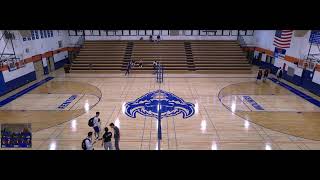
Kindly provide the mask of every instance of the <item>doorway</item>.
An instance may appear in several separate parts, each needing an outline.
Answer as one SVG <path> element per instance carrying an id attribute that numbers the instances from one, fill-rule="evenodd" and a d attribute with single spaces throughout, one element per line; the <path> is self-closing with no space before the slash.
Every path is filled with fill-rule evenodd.
<path id="1" fill-rule="evenodd" d="M 51 56 L 47 58 L 47 62 L 48 68 L 49 73 L 54 71 L 55 70 L 53 57 Z"/>
<path id="2" fill-rule="evenodd" d="M 34 66 L 36 74 L 36 79 L 38 80 L 43 78 L 44 74 L 43 65 L 42 60 L 34 62 Z"/>

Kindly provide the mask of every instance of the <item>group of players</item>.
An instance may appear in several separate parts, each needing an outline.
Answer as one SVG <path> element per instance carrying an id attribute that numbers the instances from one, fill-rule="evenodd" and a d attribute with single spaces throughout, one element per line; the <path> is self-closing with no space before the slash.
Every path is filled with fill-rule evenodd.
<path id="1" fill-rule="evenodd" d="M 31 140 L 32 136 L 30 131 L 26 128 L 22 129 L 24 130 L 20 132 L 15 132 L 8 130 L 4 128 L 1 132 L 1 147 L 4 148 L 31 148 L 32 143 Z"/>
<path id="2" fill-rule="evenodd" d="M 259 68 L 256 80 L 256 83 L 260 80 L 262 79 L 263 82 L 267 82 L 266 81 L 269 75 L 270 71 L 270 69 L 266 68 L 265 70 L 264 68 L 264 72 L 261 68 Z M 278 81 L 279 83 L 283 75 L 283 71 L 281 67 L 277 70 L 276 74 L 275 74 Z"/>

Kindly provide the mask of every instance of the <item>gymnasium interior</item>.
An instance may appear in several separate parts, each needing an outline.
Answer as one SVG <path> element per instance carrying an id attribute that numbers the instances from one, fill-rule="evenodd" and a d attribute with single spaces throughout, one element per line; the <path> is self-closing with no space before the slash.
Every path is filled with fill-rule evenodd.
<path id="1" fill-rule="evenodd" d="M 101 127 L 101 137 L 106 126 L 114 133 L 109 123 L 114 123 L 120 130 L 120 150 L 320 150 L 320 30 L 143 30 L 139 30 L 0 30 L 0 106 L 1 150 L 23 149 L 28 150 L 82 150 L 81 143 L 94 128 L 88 126 L 88 120 L 100 111 Z M 8 131 L 28 134 L 29 139 L 13 140 L 8 136 Z M 98 138 L 93 145 L 95 150 L 105 150 Z M 268 75 L 258 78 L 259 71 Z M 280 69 L 282 76 L 278 77 Z"/>

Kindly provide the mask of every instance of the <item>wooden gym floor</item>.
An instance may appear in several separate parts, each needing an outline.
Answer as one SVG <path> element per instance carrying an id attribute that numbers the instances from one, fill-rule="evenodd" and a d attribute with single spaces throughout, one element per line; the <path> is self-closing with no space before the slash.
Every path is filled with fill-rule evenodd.
<path id="1" fill-rule="evenodd" d="M 320 108 L 273 82 L 269 80 L 265 83 L 255 83 L 255 74 L 173 74 L 165 75 L 164 83 L 159 85 L 153 76 L 148 74 L 132 74 L 128 79 L 122 74 L 65 74 L 61 69 L 49 75 L 55 78 L 4 106 L 0 108 L 0 123 L 13 123 L 28 122 L 32 123 L 33 139 L 32 149 L 48 150 L 74 150 L 81 149 L 81 141 L 91 129 L 87 124 L 89 118 L 97 111 L 101 112 L 102 127 L 107 126 L 112 122 L 120 126 L 121 136 L 120 148 L 124 150 L 154 150 L 158 149 L 165 150 L 226 150 L 230 149 L 243 150 L 269 150 L 292 149 L 299 150 L 320 149 Z M 159 148 L 157 136 L 157 122 L 154 118 L 144 117 L 139 114 L 133 119 L 124 114 L 124 104 L 159 88 L 172 93 L 187 101 L 195 104 L 195 114 L 187 119 L 183 119 L 181 115 L 162 119 L 162 140 Z M 56 108 L 72 95 L 78 96 L 64 109 Z M 306 91 L 287 82 L 283 81 L 287 84 L 318 100 L 320 98 Z M 243 96 L 248 96 L 264 109 L 258 111 L 255 105 L 246 100 Z M 95 149 L 103 149 L 100 142 L 94 145 Z M 1 101 L 16 92 L 0 97 Z M 21 87 L 18 91 L 25 88 L 31 84 Z"/>

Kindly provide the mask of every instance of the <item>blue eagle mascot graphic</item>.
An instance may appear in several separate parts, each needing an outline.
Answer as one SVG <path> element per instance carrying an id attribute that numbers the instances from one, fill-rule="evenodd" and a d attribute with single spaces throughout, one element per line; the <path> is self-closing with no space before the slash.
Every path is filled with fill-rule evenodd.
<path id="1" fill-rule="evenodd" d="M 129 102 L 125 104 L 125 114 L 132 118 L 136 118 L 136 114 L 138 113 L 144 116 L 158 118 L 163 119 L 161 118 L 168 117 L 176 116 L 181 114 L 184 119 L 191 117 L 195 112 L 195 106 L 193 103 L 187 102 L 172 93 L 161 90 L 157 90 L 148 93 L 140 97 L 133 102 Z"/>

